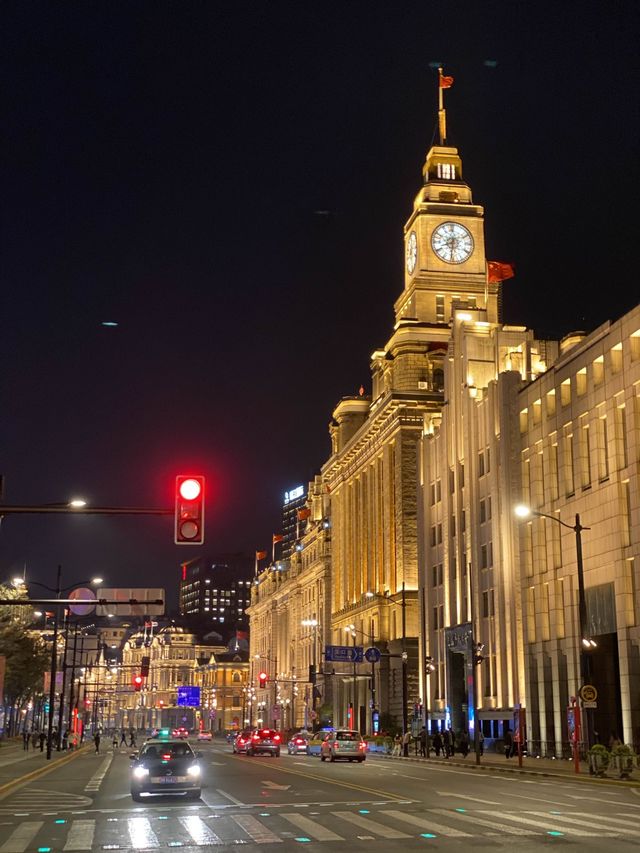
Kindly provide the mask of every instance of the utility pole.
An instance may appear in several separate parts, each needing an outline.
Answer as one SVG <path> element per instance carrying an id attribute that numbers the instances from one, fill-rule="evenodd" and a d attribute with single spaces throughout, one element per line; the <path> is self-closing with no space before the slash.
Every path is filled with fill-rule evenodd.
<path id="1" fill-rule="evenodd" d="M 407 663 L 406 640 L 406 610 L 405 583 L 403 580 L 402 585 L 402 654 L 401 658 L 402 662 L 402 713 L 403 735 L 403 755 L 408 758 L 408 744 L 404 743 L 405 735 L 408 730 L 407 696 L 408 692 L 407 679 Z"/>
<path id="2" fill-rule="evenodd" d="M 47 737 L 47 749 L 46 756 L 47 760 L 51 760 L 52 752 L 53 720 L 54 716 L 55 690 L 55 685 L 57 670 L 57 644 L 58 624 L 60 616 L 60 606 L 58 603 L 55 608 L 55 617 L 50 672 L 49 711 Z M 58 565 L 57 570 L 56 595 L 56 599 L 60 599 L 61 585 L 61 565 Z"/>

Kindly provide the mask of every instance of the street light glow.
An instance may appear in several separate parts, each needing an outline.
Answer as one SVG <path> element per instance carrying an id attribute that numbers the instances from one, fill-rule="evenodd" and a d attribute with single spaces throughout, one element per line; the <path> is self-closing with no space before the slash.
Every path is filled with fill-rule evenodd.
<path id="1" fill-rule="evenodd" d="M 95 577 L 97 578 L 93 578 L 91 581 L 92 584 L 97 585 L 103 583 L 103 578 L 99 577 Z"/>
<path id="2" fill-rule="evenodd" d="M 73 508 L 82 508 L 87 505 L 87 501 L 81 498 L 75 498 L 69 501 L 69 506 Z"/>
<path id="3" fill-rule="evenodd" d="M 528 518 L 531 514 L 531 509 L 527 506 L 523 504 L 519 504 L 514 507 L 514 512 L 517 517 L 522 518 Z"/>

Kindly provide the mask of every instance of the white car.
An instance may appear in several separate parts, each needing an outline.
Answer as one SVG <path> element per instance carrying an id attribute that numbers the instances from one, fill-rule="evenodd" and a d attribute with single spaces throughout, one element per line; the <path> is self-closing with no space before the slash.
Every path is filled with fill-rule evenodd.
<path id="1" fill-rule="evenodd" d="M 202 730 L 198 732 L 197 739 L 199 741 L 205 741 L 212 742 L 212 735 L 211 731 Z"/>

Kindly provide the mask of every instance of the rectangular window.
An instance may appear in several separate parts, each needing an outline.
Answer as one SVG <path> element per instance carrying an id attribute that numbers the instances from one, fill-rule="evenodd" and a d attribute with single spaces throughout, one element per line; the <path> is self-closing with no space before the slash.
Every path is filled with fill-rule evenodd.
<path id="1" fill-rule="evenodd" d="M 434 547 L 436 546 L 436 527 L 435 525 L 431 527 L 431 546 Z"/>
<path id="2" fill-rule="evenodd" d="M 436 501 L 439 502 L 441 501 L 441 481 L 439 478 L 436 482 Z"/>
<path id="3" fill-rule="evenodd" d="M 587 389 L 587 372 L 586 368 L 583 368 L 577 372 L 576 377 L 576 392 L 577 396 L 582 396 L 586 393 Z"/>
<path id="4" fill-rule="evenodd" d="M 430 488 L 430 504 L 431 506 L 435 505 L 436 501 L 436 490 L 435 483 L 431 483 Z"/>
<path id="5" fill-rule="evenodd" d="M 528 425 L 528 409 L 526 408 L 521 410 L 519 416 L 519 420 L 520 432 L 523 436 L 527 431 Z"/>
<path id="6" fill-rule="evenodd" d="M 481 498 L 479 505 L 480 513 L 480 523 L 484 523 L 487 519 L 486 512 L 486 507 L 485 500 Z"/>
<path id="7" fill-rule="evenodd" d="M 527 631 L 528 635 L 527 639 L 530 644 L 536 642 L 536 629 L 535 606 L 535 591 L 534 587 L 527 588 Z"/>
<path id="8" fill-rule="evenodd" d="M 480 451 L 478 455 L 478 476 L 483 476 L 485 473 L 485 465 L 484 452 Z"/>
<path id="9" fill-rule="evenodd" d="M 442 524 L 438 522 L 437 529 L 437 542 L 438 544 L 442 544 Z"/>
<path id="10" fill-rule="evenodd" d="M 438 606 L 434 606 L 433 609 L 433 626 L 434 630 L 438 630 L 440 628 L 439 621 L 439 610 Z"/>
<path id="11" fill-rule="evenodd" d="M 437 323 L 445 323 L 445 299 L 444 295 L 436 295 L 436 319 Z"/>
<path id="12" fill-rule="evenodd" d="M 481 550 L 480 559 L 481 569 L 486 569 L 488 566 L 488 548 L 486 544 L 481 544 Z"/>
<path id="13" fill-rule="evenodd" d="M 550 486 L 551 496 L 554 501 L 559 497 L 560 486 L 559 483 L 558 455 L 558 447 L 557 443 L 553 443 L 550 447 L 549 461 L 550 469 Z"/>
<path id="14" fill-rule="evenodd" d="M 454 471 L 453 469 L 449 469 L 449 490 L 450 494 L 453 494 L 455 490 L 455 478 Z"/>
<path id="15" fill-rule="evenodd" d="M 586 489 L 591 487 L 591 452 L 590 427 L 587 421 L 587 416 L 583 415 L 580 420 L 581 424 L 580 434 L 581 444 L 580 453 L 581 451 L 581 481 L 582 489 Z"/>
<path id="16" fill-rule="evenodd" d="M 592 369 L 593 385 L 595 386 L 599 385 L 603 382 L 604 378 L 604 357 L 602 356 L 597 357 L 592 364 Z"/>
<path id="17" fill-rule="evenodd" d="M 560 639 L 565 637 L 565 613 L 564 590 L 564 579 L 560 579 L 555 582 L 555 596 L 556 636 Z"/>
<path id="18" fill-rule="evenodd" d="M 546 395 L 546 399 L 547 417 L 555 416 L 556 411 L 556 394 L 555 389 L 551 389 Z"/>
<path id="19" fill-rule="evenodd" d="M 604 403 L 597 408 L 596 433 L 596 457 L 598 478 L 600 482 L 607 480 L 609 476 L 608 449 L 608 432 L 607 417 Z"/>
<path id="20" fill-rule="evenodd" d="M 613 347 L 610 351 L 610 355 L 611 373 L 615 374 L 620 372 L 622 368 L 622 342 Z"/>
<path id="21" fill-rule="evenodd" d="M 485 452 L 486 462 L 486 471 L 487 475 L 490 472 L 491 468 L 491 452 L 490 448 L 487 448 Z"/>
<path id="22" fill-rule="evenodd" d="M 563 461 L 564 473 L 565 495 L 568 496 L 575 494 L 575 476 L 574 465 L 573 442 L 573 435 L 569 427 L 565 427 L 563 439 Z"/>
<path id="23" fill-rule="evenodd" d="M 623 540 L 622 544 L 627 548 L 631 542 L 631 509 L 630 484 L 628 480 L 624 480 L 621 484 L 621 489 L 622 495 L 621 504 L 622 526 Z"/>
<path id="24" fill-rule="evenodd" d="M 541 420 L 541 400 L 539 399 L 533 402 L 532 411 L 533 424 L 539 424 Z"/>
<path id="25" fill-rule="evenodd" d="M 544 582 L 542 590 L 542 604 L 540 616 L 541 616 L 541 639 L 546 642 L 550 637 L 550 611 L 549 588 L 549 584 Z"/>
<path id="26" fill-rule="evenodd" d="M 626 417 L 626 410 L 622 394 L 618 394 L 616 398 L 614 414 L 615 420 L 615 431 L 617 466 L 618 470 L 622 468 L 626 468 L 628 464 L 628 443 Z"/>
<path id="27" fill-rule="evenodd" d="M 464 463 L 460 463 L 459 466 L 459 483 L 461 489 L 465 486 L 465 474 Z"/>
<path id="28" fill-rule="evenodd" d="M 561 385 L 561 405 L 564 407 L 569 405 L 571 401 L 571 390 L 570 379 L 564 380 Z"/>
<path id="29" fill-rule="evenodd" d="M 455 515 L 451 515 L 450 522 L 450 533 L 451 537 L 455 537 L 456 535 L 456 519 Z"/>
<path id="30" fill-rule="evenodd" d="M 455 172 L 455 165 L 448 163 L 438 163 L 437 166 L 437 177 L 441 179 L 450 180 L 455 180 L 456 175 Z"/>

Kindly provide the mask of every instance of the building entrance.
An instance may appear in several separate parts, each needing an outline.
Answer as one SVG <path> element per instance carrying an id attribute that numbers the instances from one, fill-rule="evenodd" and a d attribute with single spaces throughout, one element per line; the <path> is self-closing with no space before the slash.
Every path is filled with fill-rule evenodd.
<path id="1" fill-rule="evenodd" d="M 474 675 L 472 660 L 473 637 L 471 623 L 465 623 L 460 625 L 445 629 L 446 660 L 447 684 L 446 704 L 450 718 L 450 724 L 454 732 L 466 731 L 471 732 L 473 727 L 470 723 L 470 709 L 473 709 L 473 679 Z"/>

